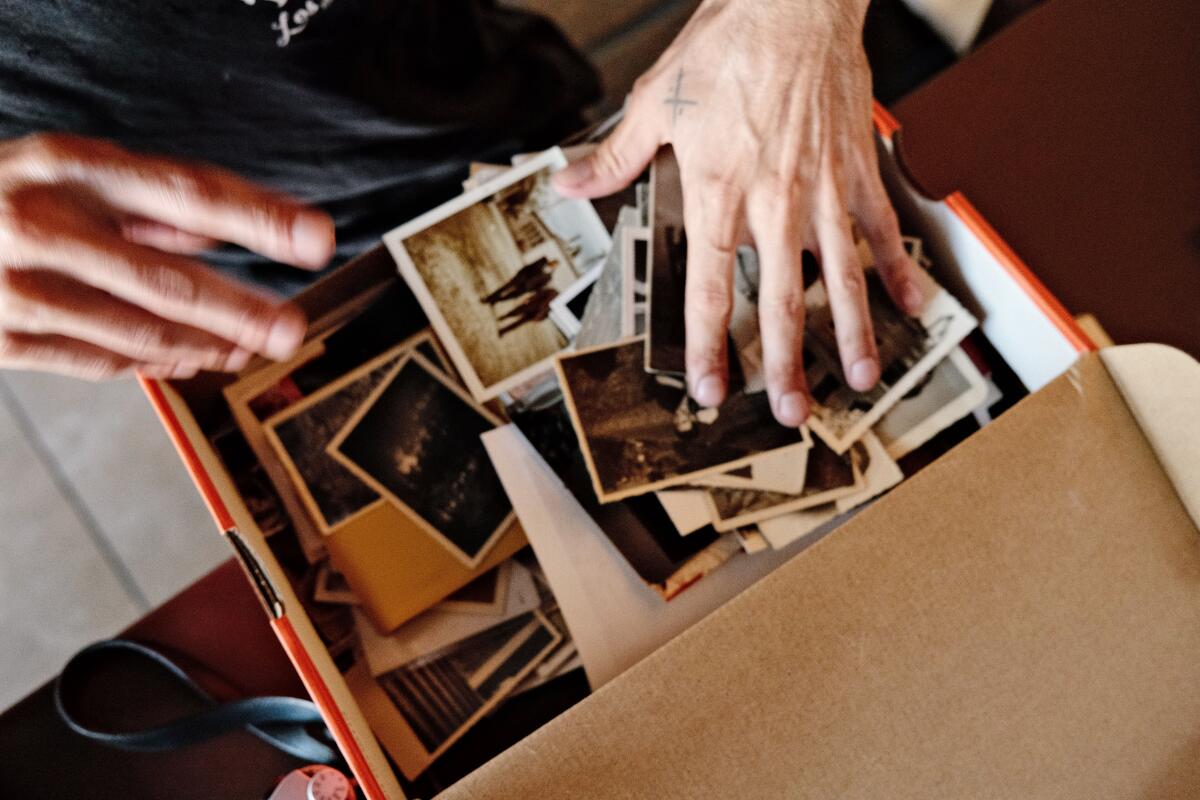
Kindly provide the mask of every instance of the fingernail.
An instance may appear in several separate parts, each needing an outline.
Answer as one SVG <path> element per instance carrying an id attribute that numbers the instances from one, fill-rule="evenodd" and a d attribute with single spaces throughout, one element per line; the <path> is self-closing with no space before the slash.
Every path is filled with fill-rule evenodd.
<path id="1" fill-rule="evenodd" d="M 590 158 L 583 158 L 570 164 L 555 175 L 554 180 L 557 186 L 563 188 L 576 188 L 592 179 L 594 172 Z"/>
<path id="2" fill-rule="evenodd" d="M 710 374 L 703 377 L 696 383 L 694 398 L 702 407 L 713 407 L 719 405 L 722 399 L 723 389 L 723 382 L 718 376 Z"/>
<path id="3" fill-rule="evenodd" d="M 305 325 L 302 320 L 291 314 L 286 314 L 279 317 L 272 326 L 268 335 L 265 345 L 265 355 L 279 362 L 292 356 L 302 343 L 305 330 Z"/>
<path id="4" fill-rule="evenodd" d="M 860 392 L 868 390 L 874 386 L 878 380 L 880 371 L 877 362 L 869 358 L 862 358 L 852 364 L 847 375 L 848 382 L 852 388 Z"/>
<path id="5" fill-rule="evenodd" d="M 224 371 L 231 372 L 238 372 L 248 364 L 251 357 L 251 352 L 239 347 L 233 349 L 225 360 L 223 366 Z"/>
<path id="6" fill-rule="evenodd" d="M 779 398 L 776 405 L 776 416 L 780 423 L 787 426 L 800 426 L 808 416 L 808 407 L 807 400 L 801 392 L 787 392 Z"/>
<path id="7" fill-rule="evenodd" d="M 189 379 L 195 376 L 199 370 L 199 366 L 193 362 L 184 361 L 177 364 L 173 369 L 170 376 L 175 379 Z"/>
<path id="8" fill-rule="evenodd" d="M 335 238 L 332 223 L 326 215 L 313 211 L 307 210 L 299 213 L 294 220 L 291 233 L 293 251 L 297 260 L 304 265 L 314 268 L 324 266 L 332 256 Z"/>
<path id="9" fill-rule="evenodd" d="M 918 314 L 922 309 L 925 301 L 924 294 L 920 287 L 915 282 L 909 281 L 905 283 L 902 292 L 902 296 L 906 309 L 909 314 Z"/>

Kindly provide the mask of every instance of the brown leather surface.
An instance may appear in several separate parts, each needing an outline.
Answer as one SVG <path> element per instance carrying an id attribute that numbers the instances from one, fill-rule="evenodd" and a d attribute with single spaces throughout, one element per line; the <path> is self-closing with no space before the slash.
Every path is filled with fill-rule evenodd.
<path id="1" fill-rule="evenodd" d="M 1200 8 L 1194 0 L 1053 0 L 1026 14 L 958 64 L 895 104 L 892 110 L 901 123 L 900 148 L 907 170 L 935 198 L 960 189 L 1073 314 L 1091 311 L 1118 343 L 1158 340 L 1200 357 Z"/>

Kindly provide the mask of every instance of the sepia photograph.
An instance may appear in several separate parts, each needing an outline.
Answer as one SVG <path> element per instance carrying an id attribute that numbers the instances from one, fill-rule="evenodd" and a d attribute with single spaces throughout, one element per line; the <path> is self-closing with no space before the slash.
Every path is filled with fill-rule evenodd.
<path id="1" fill-rule="evenodd" d="M 384 240 L 475 400 L 484 402 L 550 368 L 549 359 L 569 342 L 550 317 L 552 301 L 605 259 L 612 245 L 606 229 L 589 201 L 560 197 L 551 186 L 552 173 L 567 163 L 557 148 L 538 156 L 385 235 Z"/>
<path id="2" fill-rule="evenodd" d="M 599 500 L 606 503 L 666 487 L 688 483 L 691 478 L 736 469 L 763 453 L 786 448 L 804 450 L 810 440 L 803 429 L 784 427 L 775 422 L 765 393 L 746 395 L 733 385 L 726 400 L 719 408 L 700 408 L 690 397 L 682 380 L 669 376 L 647 374 L 644 369 L 644 342 L 640 336 L 618 343 L 560 356 L 556 364 L 564 397 Z"/>
<path id="3" fill-rule="evenodd" d="M 757 457 L 749 464 L 736 470 L 695 479 L 694 485 L 702 487 L 752 490 L 794 494 L 800 493 L 805 485 L 809 449 L 801 451 L 776 451 Z"/>
<path id="4" fill-rule="evenodd" d="M 479 436 L 499 424 L 500 420 L 478 405 L 419 354 L 411 353 L 387 373 L 327 445 L 326 452 L 365 484 L 404 511 L 470 569 L 482 561 L 513 519 L 511 506 Z"/>
<path id="5" fill-rule="evenodd" d="M 730 531 L 782 514 L 825 504 L 858 491 L 865 485 L 861 465 L 861 455 L 855 451 L 842 455 L 836 454 L 820 440 L 814 442 L 808 454 L 805 487 L 797 494 L 788 494 L 738 489 L 714 488 L 707 490 L 707 497 L 714 527 L 719 531 Z"/>
<path id="6" fill-rule="evenodd" d="M 916 449 L 948 427 L 969 414 L 986 402 L 989 389 L 987 381 L 966 352 L 961 347 L 956 349 L 882 417 L 873 429 L 893 459 L 899 459 Z"/>
<path id="7" fill-rule="evenodd" d="M 660 149 L 651 164 L 650 199 L 651 224 L 646 303 L 647 309 L 645 352 L 645 370 L 683 375 L 686 371 L 685 352 L 686 342 L 684 314 L 687 253 L 687 237 L 684 226 L 682 189 L 678 165 L 672 148 L 668 146 Z"/>
<path id="8" fill-rule="evenodd" d="M 900 483 L 904 479 L 904 474 L 894 460 L 889 457 L 879 440 L 874 434 L 868 433 L 854 446 L 863 467 L 863 488 L 824 505 L 787 513 L 758 521 L 757 528 L 773 549 L 781 549 L 804 537 L 829 528 L 841 522 L 841 518 Z"/>
<path id="9" fill-rule="evenodd" d="M 808 385 L 814 404 L 809 426 L 836 452 L 843 453 L 906 395 L 976 327 L 976 319 L 923 271 L 918 273 L 925 282 L 923 289 L 927 301 L 919 317 L 909 317 L 894 306 L 875 270 L 866 273 L 867 294 L 881 365 L 881 376 L 876 386 L 866 392 L 858 392 L 848 386 L 843 375 L 836 332 L 824 285 L 819 279 L 806 290 L 807 318 L 803 353 Z"/>
<path id="10" fill-rule="evenodd" d="M 362 664 L 356 665 L 346 676 L 352 692 L 377 736 L 406 777 L 414 780 L 442 753 L 503 700 L 560 645 L 562 635 L 539 610 L 519 616 L 455 644 L 439 655 L 424 658 L 374 678 Z"/>

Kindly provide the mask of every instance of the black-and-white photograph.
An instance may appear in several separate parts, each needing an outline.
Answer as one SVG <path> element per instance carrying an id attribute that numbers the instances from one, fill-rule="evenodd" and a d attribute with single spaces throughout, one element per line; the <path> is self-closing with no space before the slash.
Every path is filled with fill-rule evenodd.
<path id="1" fill-rule="evenodd" d="M 593 268 L 602 264 L 611 247 L 607 231 L 589 201 L 560 197 L 551 186 L 552 173 L 567 163 L 557 148 L 543 154 L 385 235 L 385 241 L 476 401 L 484 402 L 550 368 L 549 359 L 568 344 L 567 338 L 550 317 L 552 301 Z"/>
<path id="2" fill-rule="evenodd" d="M 599 499 L 604 503 L 687 482 L 690 478 L 737 468 L 762 453 L 785 448 L 806 449 L 810 440 L 802 429 L 783 427 L 774 421 L 765 392 L 747 396 L 734 384 L 725 402 L 718 408 L 701 408 L 689 397 L 683 380 L 670 376 L 647 374 L 644 369 L 644 341 L 638 337 L 618 343 L 560 356 L 557 362 L 560 384 Z"/>
<path id="3" fill-rule="evenodd" d="M 644 334 L 646 324 L 646 306 L 647 280 L 649 264 L 650 236 L 649 229 L 644 227 L 630 227 L 623 230 L 623 239 L 618 243 L 622 251 L 622 267 L 623 271 L 621 312 L 622 316 L 621 332 L 624 337 Z"/>
<path id="4" fill-rule="evenodd" d="M 638 224 L 638 211 L 631 207 L 624 207 L 619 211 L 617 224 L 613 232 L 613 246 L 602 268 L 601 274 L 589 294 L 587 305 L 580 319 L 580 328 L 574 343 L 578 350 L 616 341 L 622 338 L 623 289 L 624 283 L 622 248 L 614 244 L 623 242 L 625 229 Z"/>
<path id="5" fill-rule="evenodd" d="M 859 491 L 864 485 L 860 455 L 854 451 L 843 455 L 836 454 L 820 440 L 814 442 L 808 453 L 805 485 L 801 492 L 793 495 L 742 489 L 710 488 L 707 493 L 714 526 L 719 531 L 731 531 L 771 517 L 832 502 L 839 498 Z"/>
<path id="6" fill-rule="evenodd" d="M 868 300 L 882 369 L 880 381 L 868 392 L 857 392 L 847 385 L 842 370 L 833 318 L 823 282 L 817 281 L 806 290 L 807 319 L 804 346 L 804 361 L 809 389 L 815 405 L 808 425 L 836 452 L 843 453 L 910 391 L 976 327 L 976 320 L 958 301 L 923 272 L 917 273 L 924 281 L 923 291 L 927 301 L 919 317 L 909 317 L 894 306 L 875 270 L 866 270 Z"/>
<path id="7" fill-rule="evenodd" d="M 987 381 L 962 347 L 956 348 L 879 420 L 873 429 L 884 445 L 890 458 L 898 459 L 918 448 L 943 430 L 969 414 L 986 402 L 988 394 Z"/>
<path id="8" fill-rule="evenodd" d="M 651 243 L 648 266 L 645 366 L 648 371 L 681 374 L 686 372 L 685 350 L 686 340 L 684 315 L 687 251 L 687 237 L 684 226 L 682 189 L 678 165 L 672 148 L 661 148 L 651 165 Z"/>
<path id="9" fill-rule="evenodd" d="M 498 419 L 476 404 L 419 354 L 413 353 L 392 369 L 328 444 L 327 452 L 365 483 L 407 513 L 468 567 L 476 567 L 483 559 L 512 520 L 512 508 L 479 436 L 499 424 Z"/>
<path id="10" fill-rule="evenodd" d="M 325 448 L 373 391 L 386 377 L 407 350 L 384 355 L 267 421 L 265 427 L 266 437 L 290 477 L 299 496 L 322 532 L 329 533 L 380 500 L 378 493 L 326 453 Z"/>
<path id="11" fill-rule="evenodd" d="M 424 658 L 372 679 L 362 668 L 347 678 L 362 709 L 391 756 L 410 780 L 418 776 L 427 766 L 507 696 L 557 647 L 564 637 L 539 610 L 521 615 L 459 642 L 440 654 Z M 396 728 L 396 716 L 411 736 L 388 735 Z"/>

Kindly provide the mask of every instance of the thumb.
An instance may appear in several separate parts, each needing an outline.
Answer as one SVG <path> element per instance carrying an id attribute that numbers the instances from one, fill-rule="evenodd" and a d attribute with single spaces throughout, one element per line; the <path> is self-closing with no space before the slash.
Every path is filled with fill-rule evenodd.
<path id="1" fill-rule="evenodd" d="M 554 176 L 554 186 L 559 193 L 568 197 L 592 198 L 611 195 L 625 188 L 644 171 L 659 147 L 661 139 L 655 126 L 646 116 L 635 112 L 631 106 L 617 128 L 589 155 L 570 164 Z"/>

